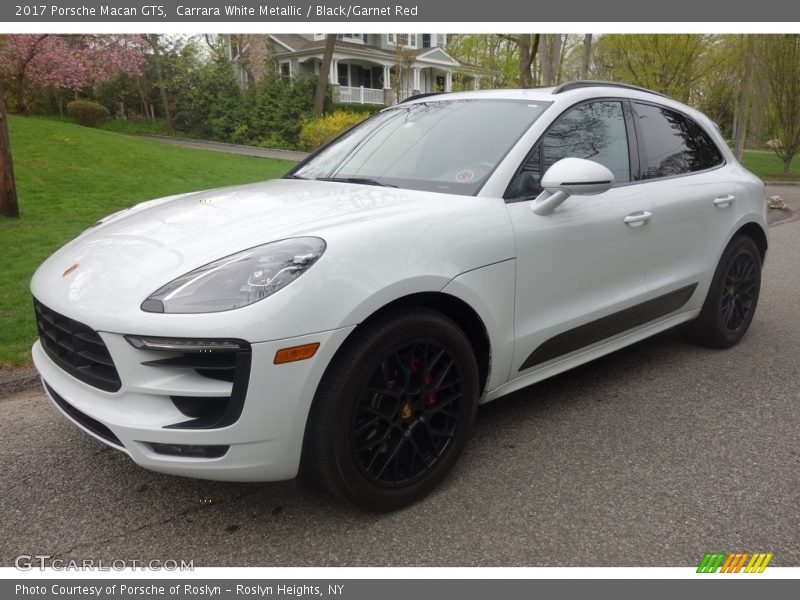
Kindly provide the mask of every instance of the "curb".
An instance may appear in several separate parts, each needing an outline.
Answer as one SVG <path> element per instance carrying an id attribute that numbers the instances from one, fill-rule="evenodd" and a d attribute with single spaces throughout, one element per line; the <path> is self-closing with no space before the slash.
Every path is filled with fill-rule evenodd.
<path id="1" fill-rule="evenodd" d="M 38 373 L 33 367 L 24 367 L 5 372 L 0 369 L 0 399 L 40 385 L 40 378 Z"/>

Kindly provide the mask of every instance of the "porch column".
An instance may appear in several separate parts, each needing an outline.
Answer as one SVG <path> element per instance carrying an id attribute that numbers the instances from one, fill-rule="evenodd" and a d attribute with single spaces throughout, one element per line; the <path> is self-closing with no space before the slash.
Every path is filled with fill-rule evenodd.
<path id="1" fill-rule="evenodd" d="M 414 68 L 412 72 L 413 74 L 412 88 L 414 93 L 419 93 L 421 89 L 421 78 L 420 76 L 421 72 L 421 68 Z"/>
<path id="2" fill-rule="evenodd" d="M 383 85 L 384 89 L 390 89 L 391 87 L 390 76 L 390 67 L 384 65 L 383 70 Z"/>
<path id="3" fill-rule="evenodd" d="M 332 59 L 329 71 L 329 82 L 332 84 L 338 84 L 338 59 Z"/>
<path id="4" fill-rule="evenodd" d="M 479 76 L 475 76 L 474 81 L 474 88 L 475 90 L 479 90 L 480 88 L 480 78 Z"/>
<path id="5" fill-rule="evenodd" d="M 445 92 L 451 92 L 452 90 L 452 72 L 448 71 L 446 72 L 445 81 Z"/>

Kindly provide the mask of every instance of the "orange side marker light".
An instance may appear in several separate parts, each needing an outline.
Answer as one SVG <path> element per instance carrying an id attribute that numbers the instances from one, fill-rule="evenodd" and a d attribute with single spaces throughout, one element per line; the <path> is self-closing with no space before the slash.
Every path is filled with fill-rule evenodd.
<path id="1" fill-rule="evenodd" d="M 282 364 L 304 360 L 312 358 L 318 350 L 320 343 L 316 342 L 310 344 L 306 344 L 298 346 L 281 349 L 277 351 L 274 360 L 274 364 Z"/>

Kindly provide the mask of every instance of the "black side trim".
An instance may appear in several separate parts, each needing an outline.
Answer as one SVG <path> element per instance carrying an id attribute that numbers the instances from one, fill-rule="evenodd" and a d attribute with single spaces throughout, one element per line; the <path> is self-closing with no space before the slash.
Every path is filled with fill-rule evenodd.
<path id="1" fill-rule="evenodd" d="M 579 182 L 581 181 L 575 182 L 564 182 L 560 184 L 563 186 L 573 186 L 588 185 L 605 184 L 609 184 L 613 182 L 606 180 L 599 180 L 601 181 Z"/>
<path id="2" fill-rule="evenodd" d="M 604 340 L 669 314 L 679 309 L 687 303 L 697 287 L 697 282 L 685 287 L 567 331 L 550 338 L 533 351 L 522 364 L 519 371 L 523 371 L 532 367 Z"/>
<path id="3" fill-rule="evenodd" d="M 44 382 L 44 384 L 50 396 L 60 408 L 76 422 L 97 435 L 109 443 L 120 448 L 125 447 L 117 437 L 107 426 L 87 415 L 70 404 L 66 400 L 53 390 L 51 386 Z"/>

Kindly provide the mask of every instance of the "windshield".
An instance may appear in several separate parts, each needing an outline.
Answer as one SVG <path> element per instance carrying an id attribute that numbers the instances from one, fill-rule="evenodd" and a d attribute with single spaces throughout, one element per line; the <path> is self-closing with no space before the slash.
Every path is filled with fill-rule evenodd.
<path id="1" fill-rule="evenodd" d="M 380 112 L 313 156 L 288 176 L 296 178 L 331 180 L 466 195 L 472 195 L 476 193 L 506 154 L 550 103 L 521 100 L 464 99 L 460 100 L 433 100 L 421 103 L 403 104 Z"/>

